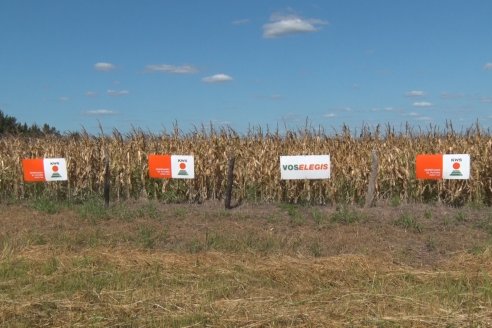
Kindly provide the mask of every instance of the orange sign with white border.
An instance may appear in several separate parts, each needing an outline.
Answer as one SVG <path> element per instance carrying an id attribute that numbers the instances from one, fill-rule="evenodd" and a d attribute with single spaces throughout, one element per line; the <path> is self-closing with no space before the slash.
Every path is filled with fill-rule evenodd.
<path id="1" fill-rule="evenodd" d="M 151 154 L 148 155 L 149 175 L 152 178 L 157 178 L 166 179 L 170 178 L 185 179 L 194 179 L 194 157 L 189 155 L 161 155 Z"/>
<path id="2" fill-rule="evenodd" d="M 469 179 L 470 175 L 470 154 L 422 154 L 416 156 L 416 178 L 419 179 L 435 180 L 448 179 Z"/>
<path id="3" fill-rule="evenodd" d="M 42 159 L 23 159 L 22 163 L 24 182 L 34 182 L 57 181 L 64 181 L 68 180 L 67 167 L 65 158 L 46 158 Z"/>

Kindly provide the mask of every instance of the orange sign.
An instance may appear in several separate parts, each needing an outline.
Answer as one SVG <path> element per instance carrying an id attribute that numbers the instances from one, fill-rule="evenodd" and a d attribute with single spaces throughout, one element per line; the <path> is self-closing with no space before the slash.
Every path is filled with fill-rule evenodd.
<path id="1" fill-rule="evenodd" d="M 417 155 L 416 160 L 416 179 L 424 179 L 439 180 L 443 178 L 442 169 L 443 171 L 443 158 L 442 154 L 425 154 L 421 155 Z"/>
<path id="2" fill-rule="evenodd" d="M 22 162 L 24 181 L 29 182 L 40 182 L 45 181 L 44 168 L 44 164 L 43 159 L 23 159 Z"/>
<path id="3" fill-rule="evenodd" d="M 150 178 L 172 178 L 171 169 L 171 155 L 157 155 L 152 154 L 148 155 L 149 173 Z"/>
<path id="4" fill-rule="evenodd" d="M 24 181 L 29 182 L 57 181 L 64 181 L 68 180 L 67 167 L 66 160 L 63 158 L 45 158 L 39 159 L 23 159 L 22 162 Z"/>
<path id="5" fill-rule="evenodd" d="M 162 155 L 148 154 L 149 172 L 149 176 L 152 178 L 157 178 L 190 179 L 194 179 L 194 159 L 192 155 Z"/>

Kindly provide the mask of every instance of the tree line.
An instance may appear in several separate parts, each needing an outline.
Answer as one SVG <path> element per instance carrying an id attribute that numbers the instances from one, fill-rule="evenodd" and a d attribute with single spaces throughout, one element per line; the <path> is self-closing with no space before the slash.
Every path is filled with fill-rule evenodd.
<path id="1" fill-rule="evenodd" d="M 60 132 L 56 128 L 49 125 L 45 123 L 41 126 L 36 124 L 28 125 L 26 123 L 22 123 L 18 122 L 16 118 L 12 116 L 6 114 L 0 109 L 0 136 L 9 135 L 21 135 L 25 136 L 38 137 L 48 135 L 60 135 Z"/>

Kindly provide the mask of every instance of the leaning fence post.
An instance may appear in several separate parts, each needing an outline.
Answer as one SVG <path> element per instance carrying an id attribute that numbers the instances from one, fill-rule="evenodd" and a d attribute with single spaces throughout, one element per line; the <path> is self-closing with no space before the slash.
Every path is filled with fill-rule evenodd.
<path id="1" fill-rule="evenodd" d="M 372 152 L 372 157 L 371 172 L 370 174 L 368 188 L 365 201 L 365 207 L 371 207 L 375 198 L 375 188 L 377 179 L 378 171 L 378 158 L 377 153 L 375 149 L 373 149 Z"/>
<path id="2" fill-rule="evenodd" d="M 228 166 L 227 181 L 225 197 L 225 208 L 228 209 L 232 209 L 233 207 L 231 206 L 232 192 L 234 176 L 235 155 L 233 153 L 228 159 Z"/>

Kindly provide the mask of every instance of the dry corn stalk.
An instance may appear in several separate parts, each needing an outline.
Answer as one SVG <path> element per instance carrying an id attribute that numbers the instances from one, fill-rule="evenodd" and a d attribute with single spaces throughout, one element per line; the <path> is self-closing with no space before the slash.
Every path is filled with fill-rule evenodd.
<path id="1" fill-rule="evenodd" d="M 113 196 L 119 199 L 142 196 L 169 201 L 198 201 L 223 198 L 226 184 L 227 154 L 232 151 L 236 154 L 234 197 L 255 201 L 276 201 L 307 202 L 321 204 L 340 202 L 360 203 L 364 201 L 371 165 L 371 151 L 375 150 L 379 156 L 379 174 L 375 192 L 376 200 L 396 198 L 402 201 L 440 201 L 445 203 L 458 204 L 471 201 L 490 204 L 492 200 L 492 136 L 476 126 L 461 134 L 448 129 L 441 131 L 431 128 L 425 132 L 414 132 L 408 126 L 404 132 L 396 133 L 389 126 L 383 134 L 379 128 L 372 130 L 364 127 L 358 136 L 346 127 L 330 135 L 321 130 L 307 129 L 282 133 L 256 128 L 241 136 L 230 128 L 219 129 L 202 127 L 185 134 L 176 127 L 171 133 L 149 134 L 136 129 L 125 135 L 116 130 L 110 135 L 93 136 L 85 132 L 58 137 L 30 138 L 7 136 L 0 138 L 0 192 L 3 197 L 29 197 L 43 193 L 62 195 L 69 193 L 71 197 L 102 194 L 104 177 L 103 148 L 107 148 L 110 158 L 112 177 L 111 183 Z M 415 181 L 415 156 L 424 153 L 469 153 L 472 159 L 472 178 L 467 181 Z M 321 181 L 280 181 L 279 155 L 299 155 L 303 154 L 330 154 L 332 162 L 332 179 Z M 195 179 L 191 181 L 171 180 L 153 180 L 148 178 L 147 155 L 152 153 L 163 154 L 190 154 L 195 156 Z M 22 182 L 21 158 L 50 157 L 66 157 L 69 173 L 69 184 L 48 183 L 35 186 Z"/>

